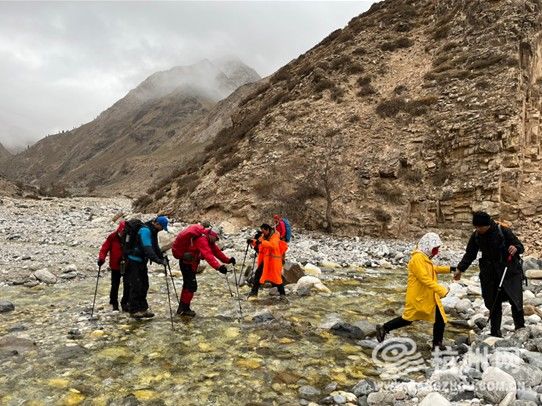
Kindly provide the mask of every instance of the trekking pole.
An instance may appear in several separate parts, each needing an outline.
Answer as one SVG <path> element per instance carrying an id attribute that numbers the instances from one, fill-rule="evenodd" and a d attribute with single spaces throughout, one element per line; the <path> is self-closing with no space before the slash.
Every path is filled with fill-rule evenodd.
<path id="1" fill-rule="evenodd" d="M 96 281 L 96 283 L 94 297 L 93 302 L 91 314 L 91 319 L 92 319 L 95 306 L 95 303 L 97 294 L 98 284 L 101 270 L 101 266 L 100 264 Z"/>
<path id="2" fill-rule="evenodd" d="M 180 302 L 180 298 L 178 295 L 176 288 L 175 282 L 172 273 L 169 261 L 169 258 L 166 254 L 165 258 L 169 272 L 171 279 L 175 296 L 179 305 Z"/>
<path id="3" fill-rule="evenodd" d="M 251 280 L 253 278 L 254 274 L 254 269 L 256 261 L 256 258 L 257 254 L 255 250 L 254 255 L 252 265 L 251 271 L 249 275 L 249 280 Z M 252 285 L 253 283 L 255 281 L 252 281 Z"/>
<path id="4" fill-rule="evenodd" d="M 223 275 L 225 276 L 229 292 L 231 297 L 233 297 L 234 296 L 230 286 L 229 279 L 227 274 Z"/>
<path id="5" fill-rule="evenodd" d="M 169 308 L 170 312 L 170 316 L 172 331 L 174 331 L 173 314 L 172 308 L 171 306 L 170 293 L 168 280 L 167 271 L 167 267 L 165 263 L 164 266 L 164 272 L 166 283 L 167 292 Z"/>
<path id="6" fill-rule="evenodd" d="M 507 264 L 505 268 L 504 269 L 503 274 L 500 281 L 495 299 L 493 304 L 489 313 L 488 322 L 490 322 L 491 316 L 492 315 L 496 305 L 502 289 L 502 285 L 509 267 L 512 259 L 512 255 L 509 255 L 507 260 Z"/>
<path id="7" fill-rule="evenodd" d="M 247 246 L 245 251 L 243 260 L 240 273 L 240 277 L 239 277 L 241 280 L 241 275 L 244 275 L 245 270 L 244 268 L 246 259 L 250 244 L 248 243 L 247 242 Z M 240 284 L 240 279 L 239 282 Z"/>
<path id="8" fill-rule="evenodd" d="M 239 292 L 239 287 L 237 283 L 236 284 L 237 298 L 239 306 L 240 317 L 240 321 L 241 320 L 243 316 L 241 304 L 241 300 Z M 237 280 L 236 274 L 236 270 L 234 265 L 233 268 L 233 270 L 235 279 Z"/>

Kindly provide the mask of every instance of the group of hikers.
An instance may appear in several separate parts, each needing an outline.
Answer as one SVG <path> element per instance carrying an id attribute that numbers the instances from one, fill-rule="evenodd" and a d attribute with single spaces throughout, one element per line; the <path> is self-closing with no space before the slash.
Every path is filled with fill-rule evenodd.
<path id="1" fill-rule="evenodd" d="M 521 255 L 524 251 L 523 245 L 509 227 L 493 220 L 489 214 L 480 211 L 473 213 L 472 222 L 475 229 L 468 242 L 465 254 L 457 266 L 441 266 L 433 263 L 442 243 L 438 235 L 432 232 L 425 234 L 419 241 L 409 261 L 405 308 L 402 315 L 376 327 L 377 340 L 382 342 L 390 331 L 410 325 L 413 321 L 424 320 L 433 323 L 433 349 L 444 349 L 443 340 L 447 318 L 441 301 L 450 290 L 438 283 L 437 273 L 451 273 L 457 282 L 481 252 L 479 263 L 481 291 L 485 306 L 489 309 L 490 335 L 501 338 L 502 304 L 508 301 L 511 305 L 515 330 L 525 327 L 523 308 L 523 273 Z M 102 266 L 109 253 L 111 275 L 110 303 L 114 310 L 119 310 L 118 293 L 121 278 L 124 282 L 121 308 L 135 318 L 149 318 L 155 315 L 150 311 L 146 298 L 149 285 L 147 269 L 148 260 L 169 267 L 168 259 L 158 245 L 158 231 L 167 230 L 169 221 L 166 216 L 159 216 L 145 224 L 138 220 L 122 221 L 115 232 L 108 236 L 101 248 L 97 265 Z M 193 296 L 197 289 L 197 275 L 199 263 L 203 259 L 213 268 L 226 276 L 228 271 L 226 264 L 236 265 L 236 258 L 225 255 L 217 244 L 219 236 L 211 227 L 209 221 L 188 226 L 177 235 L 171 247 L 173 256 L 178 259 L 183 281 L 177 314 L 183 316 L 194 317 L 195 313 L 190 307 Z M 254 237 L 247 240 L 247 248 L 252 247 L 258 255 L 257 264 L 248 300 L 254 300 L 262 284 L 268 282 L 278 290 L 280 299 L 284 300 L 286 295 L 282 275 L 282 271 L 291 236 L 291 228 L 287 219 L 275 214 L 272 225 L 264 223 Z"/>
<path id="2" fill-rule="evenodd" d="M 99 252 L 97 263 L 101 269 L 108 255 L 111 272 L 110 304 L 115 311 L 122 310 L 137 319 L 151 318 L 155 316 L 149 309 L 147 298 L 149 283 L 147 263 L 152 262 L 163 265 L 166 272 L 169 267 L 169 258 L 163 253 L 170 248 L 173 256 L 178 259 L 183 281 L 181 292 L 178 298 L 178 308 L 176 313 L 181 316 L 194 317 L 195 313 L 190 307 L 194 295 L 197 290 L 197 278 L 198 268 L 202 259 L 221 274 L 227 275 L 228 271 L 226 264 L 236 265 L 236 259 L 225 254 L 217 244 L 220 235 L 213 230 L 210 223 L 206 221 L 188 226 L 177 235 L 171 247 L 159 247 L 158 234 L 161 230 L 168 231 L 169 218 L 161 215 L 152 220 L 144 223 L 137 219 L 120 222 L 116 230 L 107 237 Z M 274 227 L 264 222 L 254 237 L 247 240 L 247 248 L 252 247 L 258 255 L 257 266 L 252 283 L 252 288 L 248 298 L 250 300 L 257 296 L 261 285 L 268 282 L 277 287 L 282 300 L 286 296 L 282 276 L 282 271 L 291 231 L 288 220 L 275 214 Z M 121 279 L 123 283 L 123 293 L 119 307 L 118 294 Z"/>

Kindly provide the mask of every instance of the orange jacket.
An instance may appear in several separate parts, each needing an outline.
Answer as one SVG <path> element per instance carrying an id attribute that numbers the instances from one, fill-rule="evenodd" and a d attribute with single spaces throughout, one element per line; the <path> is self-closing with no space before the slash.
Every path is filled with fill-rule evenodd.
<path id="1" fill-rule="evenodd" d="M 280 236 L 278 232 L 274 232 L 270 237 L 269 240 L 264 239 L 263 236 L 259 238 L 260 243 L 259 247 L 258 264 L 259 266 L 263 261 L 263 272 L 259 282 L 263 284 L 268 281 L 274 284 L 282 284 L 282 272 L 283 262 L 282 264 L 283 254 L 288 250 L 288 244 L 280 240 Z"/>

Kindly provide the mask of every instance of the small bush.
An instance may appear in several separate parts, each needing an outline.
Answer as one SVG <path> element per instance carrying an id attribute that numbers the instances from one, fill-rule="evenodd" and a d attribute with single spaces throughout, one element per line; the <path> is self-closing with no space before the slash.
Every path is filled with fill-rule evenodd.
<path id="1" fill-rule="evenodd" d="M 484 69 L 495 64 L 499 63 L 503 61 L 504 57 L 503 55 L 488 55 L 490 56 L 481 57 L 471 61 L 468 67 L 471 69 Z"/>
<path id="2" fill-rule="evenodd" d="M 395 40 L 387 42 L 385 42 L 381 44 L 380 49 L 383 51 L 394 51 L 398 49 L 411 47 L 414 43 L 412 40 L 406 37 L 402 37 Z"/>
<path id="3" fill-rule="evenodd" d="M 149 205 L 153 202 L 152 198 L 147 194 L 145 194 L 136 199 L 133 203 L 133 207 L 136 209 L 143 209 Z"/>
<path id="4" fill-rule="evenodd" d="M 408 90 L 406 86 L 404 85 L 398 85 L 398 86 L 394 88 L 394 93 L 398 95 L 400 95 Z"/>
<path id="5" fill-rule="evenodd" d="M 280 69 L 271 77 L 270 82 L 274 84 L 281 81 L 289 81 L 292 79 L 292 75 L 288 67 L 284 67 Z"/>
<path id="6" fill-rule="evenodd" d="M 402 200 L 402 191 L 392 184 L 382 180 L 381 178 L 374 183 L 374 192 L 383 198 L 390 203 L 395 204 L 401 204 Z"/>
<path id="7" fill-rule="evenodd" d="M 370 96 L 368 95 L 376 94 L 376 90 L 372 85 L 368 84 L 367 85 L 363 85 L 360 89 L 357 94 L 359 97 Z"/>
<path id="8" fill-rule="evenodd" d="M 357 55 L 363 55 L 367 54 L 367 50 L 363 47 L 357 47 L 352 53 L 352 54 Z"/>
<path id="9" fill-rule="evenodd" d="M 348 118 L 348 122 L 352 123 L 356 123 L 361 121 L 361 116 L 360 118 L 359 114 L 354 113 Z"/>
<path id="10" fill-rule="evenodd" d="M 338 70 L 343 68 L 346 66 L 350 65 L 352 62 L 351 57 L 348 55 L 340 55 L 331 61 L 330 66 L 333 70 Z"/>
<path id="11" fill-rule="evenodd" d="M 432 36 L 434 40 L 441 40 L 447 38 L 450 30 L 450 26 L 448 25 L 442 25 L 444 26 L 440 26 L 434 31 Z"/>
<path id="12" fill-rule="evenodd" d="M 341 87 L 336 86 L 331 89 L 331 99 L 337 102 L 341 102 L 345 92 L 344 91 Z"/>
<path id="13" fill-rule="evenodd" d="M 380 222 L 385 224 L 389 224 L 392 220 L 392 216 L 387 212 L 381 208 L 378 208 L 374 210 L 374 215 L 376 220 Z"/>
<path id="14" fill-rule="evenodd" d="M 319 93 L 327 89 L 331 89 L 335 88 L 335 86 L 334 82 L 329 79 L 325 78 L 321 78 L 316 84 L 315 82 L 314 90 Z"/>
<path id="15" fill-rule="evenodd" d="M 371 77 L 369 76 L 363 76 L 359 78 L 356 83 L 360 86 L 364 86 L 369 85 L 371 81 Z"/>
<path id="16" fill-rule="evenodd" d="M 361 64 L 353 63 L 347 67 L 346 72 L 349 74 L 355 74 L 362 73 L 364 70 L 363 66 Z"/>
<path id="17" fill-rule="evenodd" d="M 386 100 L 382 101 L 376 108 L 376 112 L 382 117 L 395 117 L 400 111 L 404 109 L 405 104 L 405 100 L 401 98 L 392 98 L 394 99 Z"/>
<path id="18" fill-rule="evenodd" d="M 215 171 L 217 175 L 218 176 L 222 176 L 239 166 L 239 164 L 244 160 L 240 157 L 236 156 L 233 157 L 224 159 L 217 167 Z"/>

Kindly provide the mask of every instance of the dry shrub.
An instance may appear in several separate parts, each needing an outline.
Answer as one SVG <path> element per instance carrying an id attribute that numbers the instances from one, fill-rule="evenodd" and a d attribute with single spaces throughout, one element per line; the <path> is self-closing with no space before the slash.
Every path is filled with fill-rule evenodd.
<path id="1" fill-rule="evenodd" d="M 391 41 L 385 42 L 381 44 L 380 49 L 383 51 L 394 51 L 398 49 L 404 48 L 408 48 L 414 45 L 414 41 L 407 37 L 402 37 Z"/>
<path id="2" fill-rule="evenodd" d="M 389 224 L 391 222 L 392 218 L 392 217 L 388 212 L 381 208 L 378 208 L 374 210 L 374 214 L 375 218 L 377 221 L 385 224 Z"/>
<path id="3" fill-rule="evenodd" d="M 393 183 L 387 182 L 381 179 L 378 179 L 373 186 L 375 193 L 383 198 L 383 199 L 392 204 L 402 204 L 402 194 L 401 190 L 396 187 Z"/>
<path id="4" fill-rule="evenodd" d="M 217 175 L 218 176 L 222 176 L 239 166 L 239 165 L 243 160 L 242 158 L 238 156 L 233 156 L 235 157 L 227 158 L 223 159 L 220 164 L 216 167 L 215 171 Z"/>
<path id="5" fill-rule="evenodd" d="M 368 84 L 367 85 L 363 85 L 360 89 L 357 94 L 359 97 L 370 96 L 368 95 L 376 94 L 376 90 L 372 85 Z"/>
<path id="6" fill-rule="evenodd" d="M 392 98 L 394 99 L 385 100 L 378 104 L 376 108 L 376 112 L 382 117 L 394 117 L 402 110 L 403 110 L 406 103 L 403 98 Z"/>

